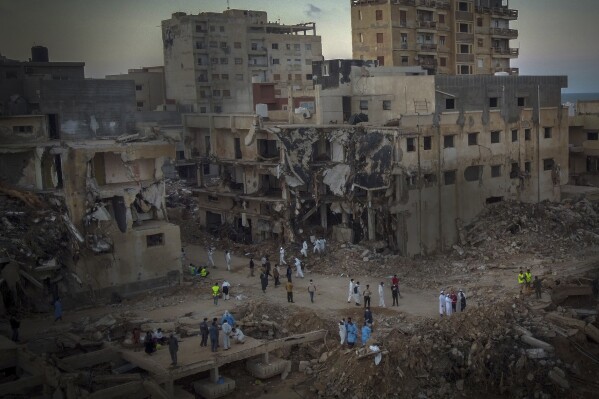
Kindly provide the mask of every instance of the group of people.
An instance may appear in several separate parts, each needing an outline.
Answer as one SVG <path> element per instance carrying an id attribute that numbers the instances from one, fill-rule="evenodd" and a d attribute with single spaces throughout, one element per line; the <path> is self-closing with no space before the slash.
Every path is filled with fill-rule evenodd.
<path id="1" fill-rule="evenodd" d="M 353 322 L 351 318 L 341 320 L 338 325 L 339 331 L 340 343 L 342 346 L 346 344 L 348 348 L 353 348 L 357 341 L 359 332 L 362 346 L 365 346 L 371 337 L 373 329 L 373 317 L 369 307 L 365 311 L 363 327 L 359 331 L 358 326 Z"/>
<path id="2" fill-rule="evenodd" d="M 534 288 L 537 299 L 541 299 L 542 293 L 542 280 L 535 276 L 534 280 L 533 280 L 531 271 L 528 268 L 525 273 L 521 268 L 517 278 L 520 290 L 520 294 L 530 293 L 531 288 Z"/>
<path id="3" fill-rule="evenodd" d="M 439 312 L 441 317 L 446 316 L 451 316 L 452 314 L 457 312 L 459 301 L 459 306 L 460 312 L 464 312 L 466 307 L 466 296 L 461 288 L 456 295 L 455 289 L 450 292 L 446 293 L 445 290 L 441 290 L 439 297 Z"/>
<path id="4" fill-rule="evenodd" d="M 224 300 L 229 300 L 231 291 L 231 284 L 225 279 L 221 285 L 219 285 L 218 280 L 214 282 L 211 288 L 212 298 L 213 296 L 213 302 L 215 306 L 218 305 L 218 299 L 222 296 Z"/>
<path id="5" fill-rule="evenodd" d="M 219 325 L 217 317 L 213 318 L 211 324 L 208 326 L 208 318 L 204 318 L 200 325 L 201 346 L 207 347 L 208 342 L 208 338 L 210 339 L 211 349 L 212 352 L 216 352 L 220 346 L 219 342 L 220 330 L 222 333 L 223 350 L 229 350 L 231 346 L 231 341 L 241 344 L 245 343 L 245 336 L 240 328 L 236 326 L 236 322 L 234 317 L 229 311 L 225 311 Z"/>
<path id="6" fill-rule="evenodd" d="M 179 341 L 174 333 L 170 333 L 168 338 L 165 337 L 160 327 L 156 331 L 147 331 L 143 341 L 144 350 L 148 355 L 152 355 L 160 347 L 158 346 L 168 345 L 169 351 L 171 358 L 171 365 L 176 366 L 178 361 L 177 356 L 179 345 Z M 133 344 L 136 346 L 140 345 L 141 341 L 140 332 L 136 327 L 133 331 Z"/>
<path id="7" fill-rule="evenodd" d="M 361 299 L 364 299 L 363 303 L 365 308 L 371 306 L 371 301 L 372 293 L 368 284 L 363 292 L 361 291 L 360 282 L 354 282 L 354 278 L 350 278 L 347 303 L 351 303 L 352 299 L 354 300 L 356 306 L 361 306 Z M 392 306 L 399 306 L 398 300 L 400 296 L 399 285 L 399 279 L 395 273 L 391 280 L 391 291 L 393 302 Z M 379 303 L 379 307 L 386 307 L 385 300 L 385 292 L 384 288 L 385 284 L 382 280 L 378 287 Z"/>

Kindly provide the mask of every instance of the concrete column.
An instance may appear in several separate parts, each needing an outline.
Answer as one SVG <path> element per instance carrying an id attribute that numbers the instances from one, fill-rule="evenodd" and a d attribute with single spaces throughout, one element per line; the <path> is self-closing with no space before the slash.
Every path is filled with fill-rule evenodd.
<path id="1" fill-rule="evenodd" d="M 321 223 L 321 225 L 324 229 L 326 231 L 328 226 L 327 225 L 327 207 L 326 203 L 322 203 L 320 207 Z"/>
<path id="2" fill-rule="evenodd" d="M 375 211 L 372 207 L 372 193 L 369 189 L 369 191 L 367 191 L 367 199 L 368 205 L 367 203 L 368 209 L 367 207 L 368 225 L 368 239 L 374 242 L 375 238 L 375 222 L 376 218 L 375 215 Z"/>
<path id="3" fill-rule="evenodd" d="M 344 226 L 348 226 L 349 224 L 349 214 L 342 209 L 342 223 Z"/>
<path id="4" fill-rule="evenodd" d="M 219 372 L 218 367 L 214 367 L 214 368 L 210 370 L 210 381 L 213 383 L 217 383 L 217 382 L 219 378 Z"/>
<path id="5" fill-rule="evenodd" d="M 269 352 L 265 352 L 263 355 L 263 361 L 265 364 L 269 364 Z"/>

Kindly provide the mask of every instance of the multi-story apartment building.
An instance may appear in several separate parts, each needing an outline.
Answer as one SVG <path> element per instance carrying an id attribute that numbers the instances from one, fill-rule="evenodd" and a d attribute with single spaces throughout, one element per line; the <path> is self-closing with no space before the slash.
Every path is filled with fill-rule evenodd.
<path id="1" fill-rule="evenodd" d="M 179 12 L 173 14 L 171 19 L 162 22 L 167 100 L 175 100 L 180 111 L 206 113 L 255 113 L 255 97 L 263 100 L 269 98 L 268 109 L 279 110 L 287 106 L 288 90 L 302 90 L 313 85 L 312 76 L 312 62 L 322 60 L 322 50 L 321 37 L 317 36 L 314 22 L 288 25 L 268 21 L 266 12 L 229 9 L 221 13 L 204 12 L 194 15 Z M 264 87 L 257 87 L 265 83 L 272 83 Z M 259 90 L 259 95 L 255 96 L 254 89 Z M 273 92 L 264 94 L 265 90 Z"/>
<path id="2" fill-rule="evenodd" d="M 326 234 L 339 241 L 385 241 L 391 248 L 404 255 L 424 254 L 447 248 L 460 241 L 460 228 L 474 218 L 487 204 L 508 199 L 530 202 L 559 200 L 561 188 L 568 173 L 567 146 L 568 135 L 567 112 L 560 104 L 561 90 L 566 84 L 566 77 L 473 76 L 405 76 L 406 72 L 388 73 L 387 68 L 371 68 L 356 61 L 336 62 L 315 64 L 317 113 L 315 120 L 345 120 L 344 113 L 369 115 L 368 125 L 340 124 L 288 125 L 271 121 L 260 123 L 249 115 L 184 115 L 186 140 L 199 165 L 198 186 L 194 191 L 200 200 L 201 223 L 209 229 L 232 232 L 234 238 L 257 241 L 271 237 L 286 242 L 306 239 L 311 235 Z"/>
<path id="3" fill-rule="evenodd" d="M 599 187 L 599 101 L 595 100 L 588 101 L 577 101 L 574 114 L 569 117 L 569 145 L 570 159 L 569 157 L 570 184 Z"/>
<path id="4" fill-rule="evenodd" d="M 127 74 L 111 75 L 107 75 L 105 79 L 112 80 L 132 80 L 135 82 L 136 98 L 136 107 L 138 111 L 156 111 L 159 106 L 165 104 L 164 66 L 156 66 L 154 67 L 146 67 L 134 69 L 129 69 Z"/>
<path id="5" fill-rule="evenodd" d="M 518 38 L 518 31 L 510 28 L 510 21 L 518 19 L 518 11 L 509 8 L 509 0 L 352 0 L 351 9 L 353 59 L 377 59 L 380 65 L 393 66 L 410 66 L 419 65 L 428 70 L 430 74 L 444 74 L 459 75 L 505 73 L 518 75 L 518 69 L 510 67 L 510 60 L 519 56 L 519 49 L 511 47 L 510 40 Z"/>

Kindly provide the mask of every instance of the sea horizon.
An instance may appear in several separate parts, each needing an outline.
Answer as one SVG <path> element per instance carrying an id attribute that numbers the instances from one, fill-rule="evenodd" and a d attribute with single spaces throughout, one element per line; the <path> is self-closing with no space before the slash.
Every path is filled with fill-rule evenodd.
<path id="1" fill-rule="evenodd" d="M 561 92 L 561 99 L 562 103 L 570 102 L 571 103 L 575 103 L 578 101 L 582 101 L 599 100 L 599 93 L 595 92 L 572 93 L 567 93 Z"/>

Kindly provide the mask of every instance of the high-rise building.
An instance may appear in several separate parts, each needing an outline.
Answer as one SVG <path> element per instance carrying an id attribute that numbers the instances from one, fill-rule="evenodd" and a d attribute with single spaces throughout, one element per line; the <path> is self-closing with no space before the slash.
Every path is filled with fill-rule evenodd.
<path id="1" fill-rule="evenodd" d="M 510 59 L 518 57 L 519 49 L 510 47 L 510 41 L 518 38 L 518 31 L 510 28 L 510 21 L 518 19 L 518 11 L 509 8 L 509 0 L 351 0 L 352 37 L 353 59 L 374 59 L 379 61 L 379 65 L 394 66 L 412 66 L 419 65 L 428 70 L 430 74 L 491 74 L 499 72 L 518 75 L 518 69 L 510 67 Z"/>
<path id="2" fill-rule="evenodd" d="M 171 19 L 162 21 L 167 102 L 174 101 L 182 112 L 217 113 L 242 113 L 255 111 L 254 86 L 264 84 L 271 84 L 266 87 L 259 87 L 260 98 L 271 97 L 268 108 L 273 110 L 284 109 L 288 102 L 288 90 L 302 90 L 313 86 L 312 75 L 312 61 L 322 61 L 322 50 L 321 37 L 317 36 L 314 22 L 288 25 L 268 21 L 266 12 L 229 9 L 222 13 L 204 12 L 194 15 L 179 12 L 173 14 Z M 265 90 L 273 91 L 269 97 L 264 94 Z"/>

